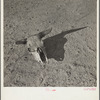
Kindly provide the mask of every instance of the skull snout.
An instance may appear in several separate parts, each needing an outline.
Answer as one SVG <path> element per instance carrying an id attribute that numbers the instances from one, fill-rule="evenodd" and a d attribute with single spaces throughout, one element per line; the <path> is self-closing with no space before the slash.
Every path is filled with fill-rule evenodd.
<path id="1" fill-rule="evenodd" d="M 34 60 L 36 60 L 38 62 L 43 63 L 38 52 L 31 52 L 34 58 Z"/>

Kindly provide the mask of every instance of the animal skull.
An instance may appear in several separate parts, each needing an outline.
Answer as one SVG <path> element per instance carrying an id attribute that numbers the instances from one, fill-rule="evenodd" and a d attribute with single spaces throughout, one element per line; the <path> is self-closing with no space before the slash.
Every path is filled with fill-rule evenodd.
<path id="1" fill-rule="evenodd" d="M 37 34 L 31 36 L 26 39 L 22 40 L 16 42 L 16 44 L 22 44 L 20 43 L 28 45 L 27 46 L 27 48 L 30 54 L 31 53 L 33 56 L 35 61 L 36 60 L 38 62 L 42 63 L 46 63 L 47 62 L 47 58 L 44 45 L 42 39 L 43 37 L 51 32 L 52 28 L 49 29 L 44 31 L 43 31 Z"/>

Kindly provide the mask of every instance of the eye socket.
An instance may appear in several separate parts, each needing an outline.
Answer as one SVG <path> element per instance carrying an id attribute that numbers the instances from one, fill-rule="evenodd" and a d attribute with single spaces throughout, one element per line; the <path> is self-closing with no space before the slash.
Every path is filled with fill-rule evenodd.
<path id="1" fill-rule="evenodd" d="M 39 55 L 42 51 L 38 46 L 37 51 L 39 53 Z"/>
<path id="2" fill-rule="evenodd" d="M 31 50 L 31 48 L 28 48 L 29 53 L 30 52 L 34 52 L 38 50 Z"/>

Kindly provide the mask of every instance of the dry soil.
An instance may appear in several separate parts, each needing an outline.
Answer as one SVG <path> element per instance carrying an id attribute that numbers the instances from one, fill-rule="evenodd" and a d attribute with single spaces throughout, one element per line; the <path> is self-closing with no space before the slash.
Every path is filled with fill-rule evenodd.
<path id="1" fill-rule="evenodd" d="M 96 23 L 97 25 L 96 18 L 97 14 L 96 5 L 96 0 L 4 0 L 4 86 L 19 87 L 25 86 L 26 87 L 45 87 L 49 86 L 54 87 L 79 87 L 84 86 L 82 87 L 91 86 L 96 86 L 97 84 L 97 78 L 96 71 L 97 73 L 96 57 L 97 47 L 96 45 L 97 37 Z M 18 40 L 26 38 L 31 35 L 37 34 L 38 33 L 52 27 L 52 32 L 45 37 L 44 39 L 44 43 L 46 50 L 48 59 L 48 63 L 46 65 L 42 65 L 35 61 L 34 60 L 30 54 L 29 54 L 25 45 L 17 45 L 14 43 Z"/>

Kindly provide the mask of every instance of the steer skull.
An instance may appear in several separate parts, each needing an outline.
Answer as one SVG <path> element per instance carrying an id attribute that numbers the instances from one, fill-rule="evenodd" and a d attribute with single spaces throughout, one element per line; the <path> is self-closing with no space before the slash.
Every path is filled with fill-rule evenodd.
<path id="1" fill-rule="evenodd" d="M 36 60 L 38 62 L 42 63 L 46 63 L 47 62 L 47 58 L 44 45 L 42 39 L 45 35 L 49 34 L 52 30 L 52 28 L 51 28 L 47 30 L 46 30 L 34 35 L 30 36 L 27 38 L 23 40 L 16 41 L 16 44 L 26 44 L 27 46 L 27 50 L 28 48 L 29 53 L 33 55 L 35 61 Z"/>

